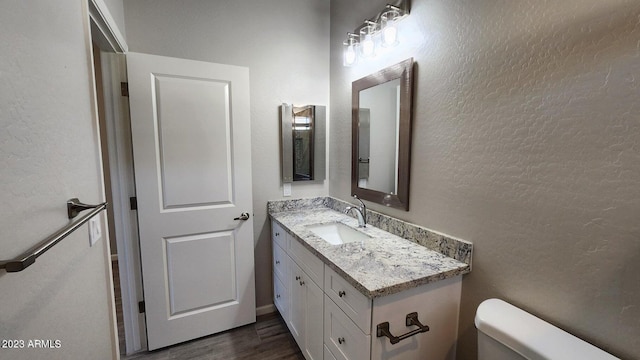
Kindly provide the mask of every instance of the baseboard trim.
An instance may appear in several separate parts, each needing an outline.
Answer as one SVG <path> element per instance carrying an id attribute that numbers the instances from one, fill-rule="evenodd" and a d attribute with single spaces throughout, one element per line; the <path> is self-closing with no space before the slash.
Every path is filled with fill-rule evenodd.
<path id="1" fill-rule="evenodd" d="M 262 306 L 256 308 L 256 316 L 259 316 L 269 314 L 276 312 L 276 308 L 275 308 L 274 304 L 271 304 Z"/>

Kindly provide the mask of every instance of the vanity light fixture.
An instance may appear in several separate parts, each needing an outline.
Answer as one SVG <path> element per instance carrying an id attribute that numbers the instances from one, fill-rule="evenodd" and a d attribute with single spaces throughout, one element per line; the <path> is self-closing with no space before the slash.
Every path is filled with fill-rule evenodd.
<path id="1" fill-rule="evenodd" d="M 357 28 L 352 32 L 347 33 L 347 38 L 343 43 L 344 47 L 343 52 L 343 66 L 352 66 L 359 62 L 360 58 L 368 59 L 375 58 L 378 46 L 389 48 L 398 45 L 399 41 L 398 27 L 397 26 L 398 22 L 409 14 L 409 4 L 408 0 L 399 0 L 394 4 L 387 4 L 374 18 L 365 20 L 364 23 Z"/>

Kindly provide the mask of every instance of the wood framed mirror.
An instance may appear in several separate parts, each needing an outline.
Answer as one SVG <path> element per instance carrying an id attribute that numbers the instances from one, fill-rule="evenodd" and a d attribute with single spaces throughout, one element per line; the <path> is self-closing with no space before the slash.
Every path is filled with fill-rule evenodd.
<path id="1" fill-rule="evenodd" d="M 409 207 L 409 190 L 413 79 L 413 59 L 411 58 L 352 82 L 352 167 L 351 192 L 362 199 L 407 211 Z"/>
<path id="2" fill-rule="evenodd" d="M 290 183 L 296 181 L 321 181 L 325 180 L 326 161 L 325 157 L 326 139 L 326 107 L 317 105 L 294 106 L 284 103 L 281 107 L 281 131 L 282 183 Z"/>

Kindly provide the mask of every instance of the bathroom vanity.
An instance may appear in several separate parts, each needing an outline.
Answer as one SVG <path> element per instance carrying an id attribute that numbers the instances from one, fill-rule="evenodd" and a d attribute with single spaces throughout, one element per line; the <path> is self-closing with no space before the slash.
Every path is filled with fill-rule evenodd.
<path id="1" fill-rule="evenodd" d="M 423 228 L 388 218 L 381 214 L 369 211 L 369 217 L 378 226 L 411 235 L 413 242 L 369 224 L 366 228 L 357 228 L 357 220 L 344 214 L 343 209 L 349 204 L 333 198 L 316 198 L 290 201 L 269 202 L 269 211 L 272 221 L 274 302 L 307 360 L 333 359 L 454 359 L 458 320 L 462 275 L 470 271 L 471 244 L 430 232 Z M 415 242 L 426 239 L 434 250 Z"/>

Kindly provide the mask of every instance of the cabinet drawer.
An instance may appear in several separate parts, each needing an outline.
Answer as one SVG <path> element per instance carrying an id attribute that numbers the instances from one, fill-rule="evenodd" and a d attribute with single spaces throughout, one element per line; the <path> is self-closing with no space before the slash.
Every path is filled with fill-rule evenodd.
<path id="1" fill-rule="evenodd" d="M 324 342 L 326 346 L 336 360 L 370 360 L 370 335 L 365 335 L 351 320 L 329 297 L 325 296 L 324 323 Z"/>
<path id="2" fill-rule="evenodd" d="M 274 241 L 273 244 L 273 261 L 272 265 L 274 273 L 281 279 L 286 287 L 288 287 L 288 282 L 285 280 L 289 279 L 289 258 L 285 251 Z"/>
<path id="3" fill-rule="evenodd" d="M 287 243 L 287 239 L 288 237 L 286 233 L 279 224 L 274 221 L 272 221 L 272 237 L 273 241 L 279 245 L 282 249 L 287 249 L 288 245 Z"/>
<path id="4" fill-rule="evenodd" d="M 314 255 L 295 239 L 291 238 L 289 242 L 288 252 L 291 257 L 321 289 L 323 288 L 324 276 L 324 262 Z"/>
<path id="5" fill-rule="evenodd" d="M 324 291 L 365 334 L 369 334 L 371 327 L 371 313 L 372 301 L 362 294 L 328 266 L 326 266 L 325 273 Z"/>
<path id="6" fill-rule="evenodd" d="M 279 311 L 286 323 L 289 318 L 289 303 L 290 299 L 289 292 L 288 288 L 284 286 L 284 282 L 280 279 L 274 271 L 273 275 L 274 293 L 274 304 Z"/>

